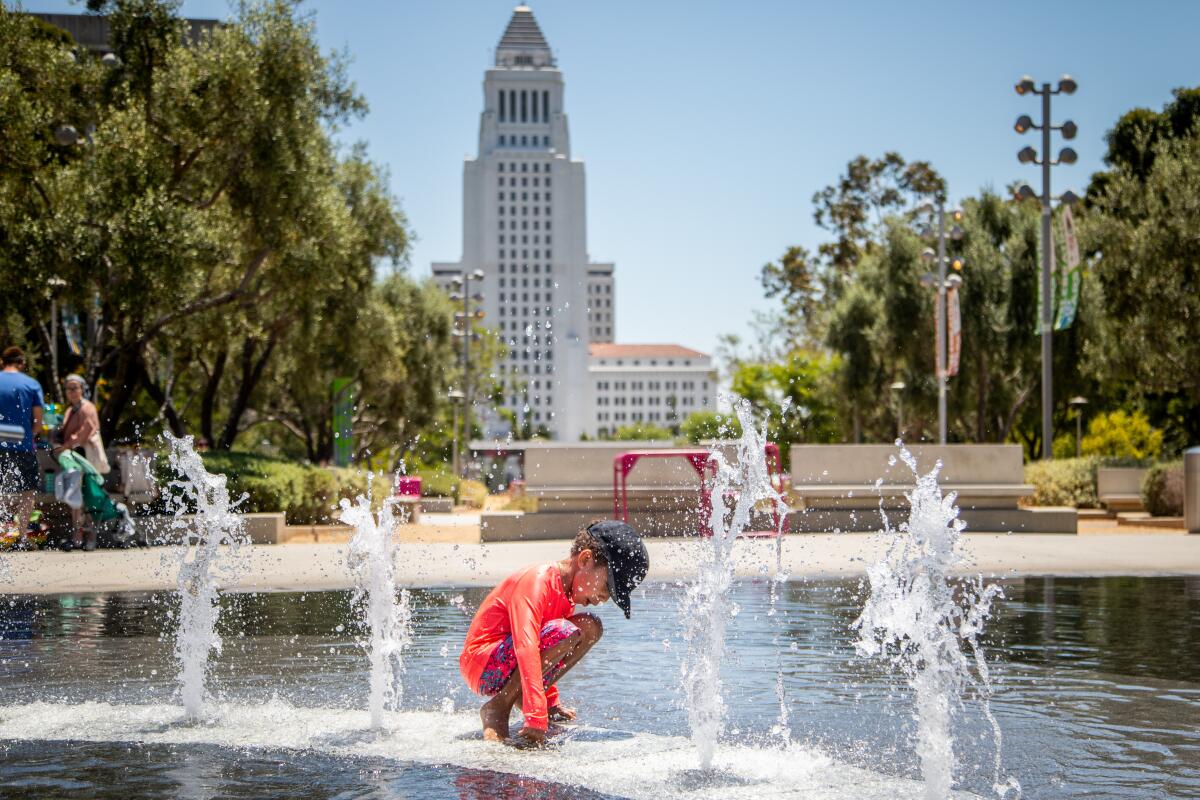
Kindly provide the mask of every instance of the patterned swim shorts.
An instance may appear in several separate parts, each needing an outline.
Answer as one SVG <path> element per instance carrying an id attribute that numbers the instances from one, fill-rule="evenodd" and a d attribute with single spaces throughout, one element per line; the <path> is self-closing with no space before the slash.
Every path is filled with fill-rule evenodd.
<path id="1" fill-rule="evenodd" d="M 505 685 L 517 666 L 516 654 L 511 634 L 496 645 L 490 656 L 479 681 L 479 693 L 485 696 L 492 696 L 498 693 Z M 560 618 L 548 621 L 542 628 L 539 646 L 540 651 L 544 651 L 556 645 L 579 631 L 578 627 L 569 620 Z M 548 689 L 558 677 L 564 664 L 560 661 L 549 669 L 544 675 L 544 687 Z"/>

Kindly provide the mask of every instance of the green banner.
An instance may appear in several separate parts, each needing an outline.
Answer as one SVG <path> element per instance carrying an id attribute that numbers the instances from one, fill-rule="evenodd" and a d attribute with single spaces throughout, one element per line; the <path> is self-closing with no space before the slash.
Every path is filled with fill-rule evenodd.
<path id="1" fill-rule="evenodd" d="M 353 456 L 353 436 L 352 429 L 354 398 L 353 380 L 349 378 L 335 378 L 332 382 L 333 408 L 334 460 L 337 466 L 349 466 Z"/>
<path id="2" fill-rule="evenodd" d="M 1071 210 L 1068 206 L 1063 211 L 1061 222 L 1063 234 L 1062 238 L 1064 245 L 1064 257 L 1058 261 L 1058 283 L 1057 312 L 1055 316 L 1055 330 L 1063 330 L 1071 326 L 1075 318 L 1078 306 L 1081 279 L 1082 279 L 1081 261 L 1075 225 Z"/>

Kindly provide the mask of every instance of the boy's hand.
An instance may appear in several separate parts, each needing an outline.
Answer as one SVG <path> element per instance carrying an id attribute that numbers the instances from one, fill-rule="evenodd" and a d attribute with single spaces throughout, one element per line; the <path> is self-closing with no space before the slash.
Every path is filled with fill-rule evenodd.
<path id="1" fill-rule="evenodd" d="M 529 726 L 524 726 L 520 731 L 518 735 L 529 746 L 540 746 L 544 744 L 546 739 L 547 731 L 543 729 L 534 728 Z"/>
<path id="2" fill-rule="evenodd" d="M 549 709 L 548 716 L 551 721 L 558 722 L 574 721 L 577 717 L 577 710 L 561 705 L 557 705 Z"/>

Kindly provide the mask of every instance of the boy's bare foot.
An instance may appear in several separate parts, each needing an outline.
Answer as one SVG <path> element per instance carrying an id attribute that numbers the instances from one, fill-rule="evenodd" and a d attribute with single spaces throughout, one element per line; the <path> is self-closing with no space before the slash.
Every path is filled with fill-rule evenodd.
<path id="1" fill-rule="evenodd" d="M 559 722 L 566 722 L 575 720 L 577 717 L 577 710 L 561 705 L 552 706 L 548 711 L 548 717 L 550 721 Z"/>
<path id="2" fill-rule="evenodd" d="M 508 720 L 511 708 L 503 708 L 493 699 L 482 706 L 480 712 L 483 729 L 483 738 L 487 741 L 494 741 L 501 742 L 508 738 L 509 732 L 509 724 Z"/>

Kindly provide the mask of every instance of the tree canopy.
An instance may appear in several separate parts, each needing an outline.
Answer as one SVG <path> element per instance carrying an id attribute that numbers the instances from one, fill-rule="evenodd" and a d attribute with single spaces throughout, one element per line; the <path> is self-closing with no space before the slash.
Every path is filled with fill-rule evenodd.
<path id="1" fill-rule="evenodd" d="M 1107 135 L 1106 171 L 1094 175 L 1084 204 L 1074 210 L 1085 259 L 1080 305 L 1072 326 L 1054 333 L 1055 426 L 1074 426 L 1070 398 L 1084 394 L 1093 413 L 1141 409 L 1164 434 L 1168 452 L 1200 439 L 1200 271 L 1196 243 L 1200 235 L 1200 89 L 1179 89 L 1160 112 L 1137 108 L 1122 116 Z M 921 252 L 936 245 L 919 234 L 934 223 L 926 203 L 946 197 L 946 186 L 932 166 L 889 152 L 878 158 L 855 157 L 834 183 L 814 195 L 815 220 L 831 235 L 815 252 L 794 245 L 759 271 L 765 295 L 777 302 L 775 313 L 764 315 L 786 354 L 801 349 L 829 354 L 829 422 L 839 437 L 853 441 L 887 441 L 895 436 L 903 415 L 903 437 L 916 442 L 936 435 L 935 292 L 924 285 L 933 269 Z M 958 294 L 962 330 L 959 370 L 947 383 L 950 441 L 1021 442 L 1032 456 L 1040 451 L 1040 351 L 1037 319 L 1040 267 L 1039 203 L 1014 200 L 986 188 L 961 200 L 961 239 L 949 242 L 950 255 L 964 262 Z M 731 378 L 765 408 L 770 402 L 734 370 Z M 755 369 L 762 376 L 786 359 L 770 352 Z M 780 431 L 779 436 L 799 437 L 802 432 Z"/>
<path id="2" fill-rule="evenodd" d="M 3 337 L 26 345 L 52 396 L 66 370 L 81 371 L 96 390 L 104 435 L 110 440 L 136 439 L 164 424 L 179 433 L 195 432 L 216 449 L 261 441 L 316 461 L 332 457 L 331 380 L 349 377 L 355 385 L 354 431 L 362 453 L 438 436 L 448 413 L 445 388 L 457 377 L 446 298 L 433 287 L 418 285 L 403 273 L 411 233 L 387 178 L 361 145 L 346 147 L 337 138 L 345 123 L 366 113 L 366 103 L 347 78 L 341 58 L 320 52 L 311 21 L 293 0 L 265 0 L 239 5 L 235 19 L 192 34 L 168 0 L 89 0 L 88 8 L 106 14 L 114 57 L 103 61 L 35 18 L 0 7 L 0 140 L 0 269 L 15 278 L 0 285 Z M 62 314 L 59 351 L 52 351 L 51 303 Z"/>

